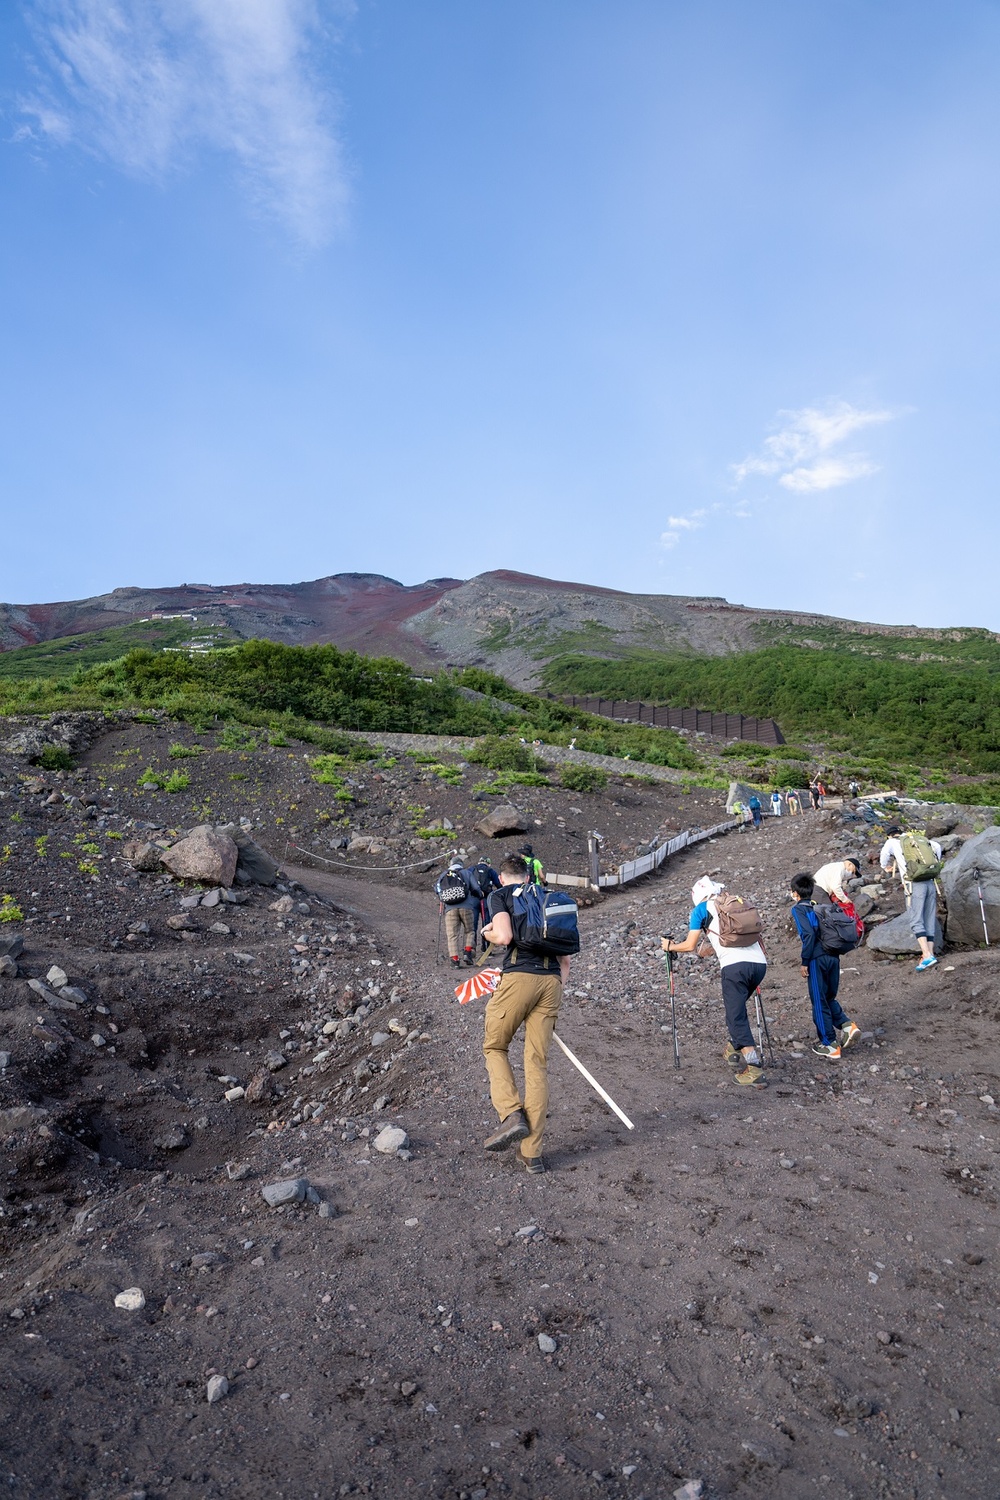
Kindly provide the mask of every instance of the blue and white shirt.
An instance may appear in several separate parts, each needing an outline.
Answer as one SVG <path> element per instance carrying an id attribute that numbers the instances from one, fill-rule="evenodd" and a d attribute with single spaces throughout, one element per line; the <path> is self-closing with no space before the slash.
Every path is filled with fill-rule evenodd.
<path id="1" fill-rule="evenodd" d="M 768 964 L 766 955 L 759 942 L 747 947 L 723 947 L 718 939 L 719 927 L 717 910 L 714 897 L 693 907 L 689 920 L 689 929 L 703 932 L 711 944 L 722 968 L 740 963 Z"/>

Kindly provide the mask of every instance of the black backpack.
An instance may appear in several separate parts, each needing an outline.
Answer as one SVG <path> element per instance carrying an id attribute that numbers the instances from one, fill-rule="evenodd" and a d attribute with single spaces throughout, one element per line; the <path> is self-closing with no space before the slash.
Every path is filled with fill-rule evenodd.
<path id="1" fill-rule="evenodd" d="M 438 879 L 434 888 L 439 900 L 446 906 L 457 906 L 468 900 L 469 892 L 465 873 L 461 868 L 444 872 Z"/>
<path id="2" fill-rule="evenodd" d="M 828 955 L 838 956 L 853 951 L 860 942 L 857 920 L 835 904 L 816 906 L 815 911 L 818 922 L 820 945 Z"/>
<path id="3" fill-rule="evenodd" d="M 492 891 L 497 888 L 496 879 L 491 866 L 485 861 L 479 861 L 476 865 L 470 868 L 466 873 L 471 895 L 481 899 L 486 899 Z"/>

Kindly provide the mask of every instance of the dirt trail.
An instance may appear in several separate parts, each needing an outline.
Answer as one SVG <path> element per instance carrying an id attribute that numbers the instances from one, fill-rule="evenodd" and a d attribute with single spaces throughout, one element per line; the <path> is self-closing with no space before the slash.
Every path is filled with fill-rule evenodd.
<path id="1" fill-rule="evenodd" d="M 437 909 L 431 892 L 302 870 L 302 883 L 347 911 L 376 938 L 351 949 L 353 974 L 392 972 L 397 999 L 372 1019 L 399 1018 L 427 1041 L 374 1044 L 371 1025 L 352 1034 L 337 1077 L 359 1080 L 320 1116 L 293 1124 L 292 1095 L 323 1080 L 291 1083 L 278 1128 L 261 1134 L 250 1116 L 213 1114 L 198 1169 L 123 1170 L 56 1233 L 27 1246 L 5 1269 L 0 1390 L 7 1418 L 4 1464 L 12 1500 L 42 1496 L 324 1499 L 358 1493 L 386 1497 L 667 1500 L 686 1478 L 702 1479 L 704 1500 L 795 1500 L 820 1493 L 857 1500 L 978 1500 L 1000 1493 L 997 1347 L 996 1106 L 995 1038 L 999 965 L 993 954 L 956 954 L 928 975 L 860 953 L 844 964 L 844 1002 L 867 1036 L 835 1069 L 808 1055 L 810 1028 L 782 896 L 789 872 L 819 866 L 839 833 L 805 817 L 683 853 L 658 876 L 581 914 L 584 945 L 564 1001 L 559 1030 L 637 1123 L 629 1135 L 560 1055 L 552 1054 L 546 1177 L 529 1179 L 513 1157 L 486 1158 L 480 1144 L 492 1121 L 481 1054 L 482 1008 L 456 1006 L 453 975 L 433 960 Z M 690 881 L 707 866 L 767 912 L 771 966 L 764 994 L 779 1055 L 767 1091 L 745 1095 L 720 1061 L 724 1036 L 715 965 L 682 964 L 677 991 L 683 1069 L 673 1070 L 658 932 L 685 926 Z M 266 1208 L 262 1181 L 305 1174 L 337 1211 Z M 261 980 L 236 992 L 262 1038 L 283 1000 Z M 413 1159 L 379 1157 L 369 1142 L 387 1121 L 409 1132 Z M 115 1310 L 113 1293 L 138 1284 L 148 1299 L 140 1315 Z M 231 1381 L 227 1399 L 209 1407 L 204 1382 L 217 1370 Z M 224 1160 L 244 1161 L 251 1175 L 230 1181 Z M 178 1048 L 177 1088 L 194 1089 Z"/>

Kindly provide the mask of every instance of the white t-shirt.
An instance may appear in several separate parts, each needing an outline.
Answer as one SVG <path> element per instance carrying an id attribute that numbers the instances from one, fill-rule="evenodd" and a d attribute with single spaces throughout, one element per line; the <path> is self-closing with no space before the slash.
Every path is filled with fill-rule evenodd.
<path id="1" fill-rule="evenodd" d="M 905 878 L 907 871 L 899 837 L 890 837 L 884 844 L 880 854 L 880 866 L 887 871 L 894 860 L 900 877 Z M 942 859 L 942 846 L 935 840 L 928 840 L 936 859 Z"/>
<path id="2" fill-rule="evenodd" d="M 759 942 L 747 947 L 723 947 L 718 938 L 719 928 L 716 901 L 712 898 L 705 902 L 701 902 L 692 910 L 689 922 L 690 929 L 704 931 L 714 950 L 722 968 L 739 963 L 748 963 L 767 964 L 767 957 Z M 703 925 L 708 921 L 708 926 Z"/>
<path id="3" fill-rule="evenodd" d="M 844 889 L 846 880 L 854 878 L 854 867 L 846 861 L 839 861 L 826 864 L 813 875 L 814 884 L 839 901 L 846 902 L 849 898 Z"/>

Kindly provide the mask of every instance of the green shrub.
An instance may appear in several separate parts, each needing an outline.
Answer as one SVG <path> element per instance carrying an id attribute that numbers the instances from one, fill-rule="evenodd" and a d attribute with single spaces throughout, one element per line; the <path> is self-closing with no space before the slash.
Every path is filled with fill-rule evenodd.
<path id="1" fill-rule="evenodd" d="M 21 921 L 25 918 L 22 910 L 10 894 L 4 894 L 0 903 L 0 922 L 10 922 Z"/>
<path id="2" fill-rule="evenodd" d="M 196 757 L 202 754 L 202 747 L 199 745 L 189 747 L 179 742 L 174 742 L 170 747 L 168 753 L 169 757 L 173 759 Z"/>
<path id="3" fill-rule="evenodd" d="M 162 775 L 151 768 L 147 767 L 140 776 L 137 781 L 138 787 L 147 786 L 151 786 L 161 790 L 165 784 L 165 779 Z"/>
<path id="4" fill-rule="evenodd" d="M 179 771 L 175 771 L 166 780 L 164 784 L 164 789 L 169 793 L 178 793 L 186 790 L 190 785 L 190 777 L 187 773 Z"/>
<path id="5" fill-rule="evenodd" d="M 504 791 L 517 786 L 550 786 L 547 776 L 535 771 L 501 771 L 496 774 L 492 781 L 475 784 L 472 790 L 489 794 Z"/>
<path id="6" fill-rule="evenodd" d="M 601 769 L 582 764 L 564 764 L 560 772 L 560 781 L 563 787 L 581 793 L 592 793 L 605 789 L 608 783 L 608 773 Z"/>
<path id="7" fill-rule="evenodd" d="M 72 758 L 68 749 L 47 742 L 43 748 L 39 757 L 39 763 L 45 769 L 51 771 L 61 770 L 66 771 L 72 769 Z"/>
<path id="8" fill-rule="evenodd" d="M 512 771 L 534 771 L 535 767 L 534 755 L 530 746 L 521 743 L 519 739 L 507 736 L 487 735 L 469 752 L 468 759 L 485 765 L 490 769 Z"/>

